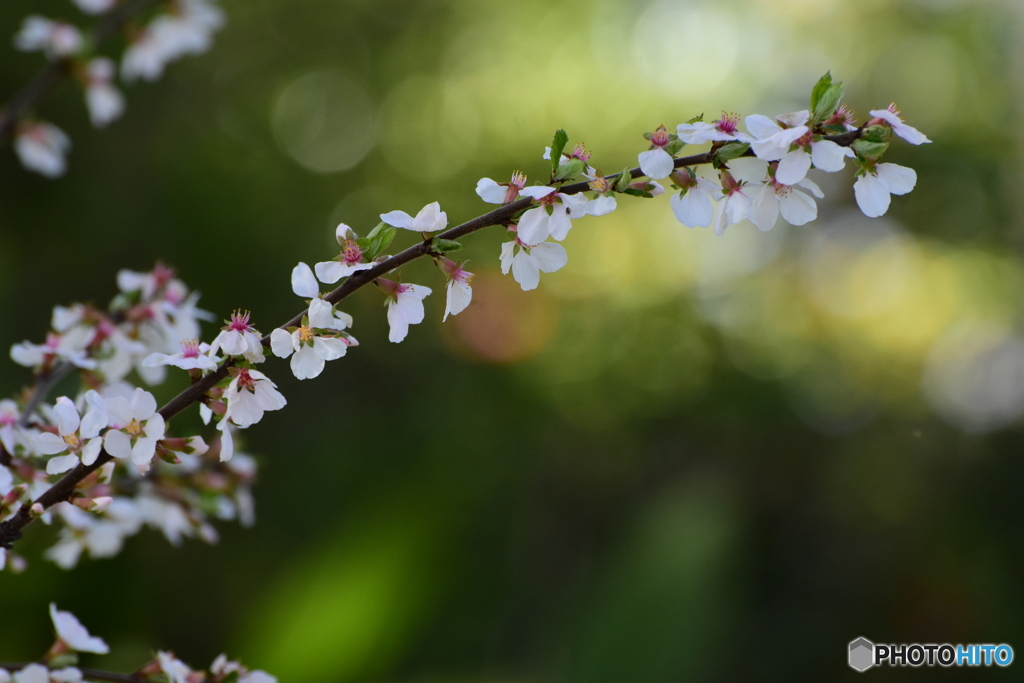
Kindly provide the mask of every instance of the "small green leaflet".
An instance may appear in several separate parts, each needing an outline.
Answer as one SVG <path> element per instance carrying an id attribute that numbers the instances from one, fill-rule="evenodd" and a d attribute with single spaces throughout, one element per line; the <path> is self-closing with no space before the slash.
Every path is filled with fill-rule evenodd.
<path id="1" fill-rule="evenodd" d="M 817 82 L 812 91 L 810 104 L 812 113 L 811 126 L 818 125 L 832 116 L 838 108 L 843 96 L 843 82 L 834 83 L 829 71 Z"/>
<path id="2" fill-rule="evenodd" d="M 552 143 L 550 155 L 553 173 L 557 173 L 561 155 L 568 141 L 568 136 L 565 130 L 558 129 L 555 134 Z"/>

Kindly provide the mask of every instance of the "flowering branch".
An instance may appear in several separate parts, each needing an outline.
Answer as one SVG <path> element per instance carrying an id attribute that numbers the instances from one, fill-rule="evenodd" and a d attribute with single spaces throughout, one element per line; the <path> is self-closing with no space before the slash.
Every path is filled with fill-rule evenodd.
<path id="1" fill-rule="evenodd" d="M 12 135 L 16 124 L 25 112 L 70 74 L 73 63 L 71 59 L 61 59 L 50 64 L 38 73 L 17 93 L 0 112 L 0 144 Z M 101 18 L 94 26 L 91 32 L 92 43 L 94 47 L 105 41 L 112 36 L 127 22 L 159 0 L 136 0 L 117 6 Z"/>
<path id="2" fill-rule="evenodd" d="M 453 241 L 490 226 L 509 224 L 517 214 L 528 208 L 535 201 L 527 195 L 415 244 L 367 269 L 356 272 L 322 299 L 335 305 L 366 285 L 412 261 L 425 256 L 438 257 L 442 255 L 433 247 L 440 241 Z M 69 500 L 80 483 L 94 472 L 114 459 L 105 449 L 92 464 L 79 464 L 29 505 L 23 505 L 14 516 L 0 524 L 0 547 L 9 548 L 21 535 L 22 530 L 45 510 L 58 503 Z M 157 411 L 166 422 L 203 397 L 228 375 L 235 362 L 230 356 L 215 370 L 198 379 Z M 672 167 L 676 169 L 716 163 L 725 144 L 718 142 L 706 153 L 673 159 Z M 864 126 L 844 133 L 822 137 L 840 146 L 848 147 L 861 138 Z M 563 185 L 558 191 L 565 195 L 574 195 L 593 189 L 595 180 Z M 276 329 L 282 330 L 300 325 L 307 311 L 302 311 Z M 44 382 L 33 392 L 32 401 L 38 402 L 55 381 Z M 71 363 L 66 363 L 52 370 L 47 380 L 71 369 Z M 641 167 L 622 172 L 633 179 L 647 175 Z M 755 156 L 753 149 L 748 148 L 734 158 Z M 271 334 L 259 339 L 263 346 L 271 346 Z M 602 176 L 607 183 L 614 183 L 621 175 Z"/>

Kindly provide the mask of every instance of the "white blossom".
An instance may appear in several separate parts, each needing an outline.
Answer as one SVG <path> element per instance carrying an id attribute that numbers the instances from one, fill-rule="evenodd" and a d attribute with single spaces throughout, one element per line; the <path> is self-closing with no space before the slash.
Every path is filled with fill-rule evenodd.
<path id="1" fill-rule="evenodd" d="M 158 651 L 157 658 L 162 671 L 166 674 L 171 683 L 189 683 L 188 678 L 191 673 L 190 667 L 180 660 L 174 657 L 172 653 L 162 651 Z"/>
<path id="2" fill-rule="evenodd" d="M 880 163 L 872 170 L 866 172 L 858 178 L 854 185 L 855 197 L 858 205 L 867 217 L 877 217 L 883 215 L 888 209 L 891 201 L 890 194 L 902 195 L 910 192 L 916 184 L 917 176 L 913 169 L 890 163 Z"/>
<path id="3" fill-rule="evenodd" d="M 65 642 L 70 649 L 81 652 L 89 652 L 99 654 L 105 654 L 109 653 L 109 648 L 103 640 L 90 634 L 74 615 L 65 611 L 59 611 L 54 603 L 50 603 L 50 615 L 59 638 Z"/>
<path id="4" fill-rule="evenodd" d="M 690 123 L 682 123 L 677 126 L 677 135 L 679 139 L 688 144 L 701 144 L 709 142 L 720 142 L 736 140 L 746 142 L 750 142 L 754 139 L 737 129 L 740 118 L 738 114 L 723 112 L 721 119 L 709 123 L 701 121 Z"/>
<path id="5" fill-rule="evenodd" d="M 285 406 L 287 401 L 277 390 L 275 384 L 264 374 L 254 369 L 232 368 L 233 378 L 223 394 L 228 405 L 222 423 L 229 419 L 238 427 L 247 427 L 260 421 L 265 411 L 279 410 Z"/>
<path id="6" fill-rule="evenodd" d="M 91 408 L 82 419 L 73 402 L 66 396 L 58 398 L 53 409 L 58 434 L 47 432 L 41 432 L 33 436 L 33 448 L 42 455 L 57 455 L 48 461 L 46 470 L 48 474 L 57 474 L 70 470 L 80 462 L 85 465 L 90 465 L 96 460 L 102 448 L 102 440 L 98 438 L 101 431 L 108 424 L 104 401 L 96 391 L 90 390 L 85 397 Z"/>
<path id="7" fill-rule="evenodd" d="M 129 458 L 140 472 L 147 472 L 156 450 L 157 442 L 165 437 L 165 421 L 157 411 L 156 399 L 148 392 L 141 388 L 136 388 L 129 399 L 122 397 L 115 397 L 106 401 L 106 410 L 108 418 L 108 429 L 104 437 L 104 444 L 108 453 L 115 458 Z"/>
<path id="8" fill-rule="evenodd" d="M 389 323 L 389 340 L 394 343 L 399 343 L 405 339 L 408 333 L 409 325 L 422 323 L 425 314 L 424 310 L 423 299 L 433 292 L 430 288 L 419 285 L 397 283 L 380 277 L 375 283 L 385 292 L 387 299 L 387 319 Z"/>
<path id="9" fill-rule="evenodd" d="M 797 112 L 780 116 L 775 121 L 763 115 L 752 115 L 747 117 L 745 121 L 748 129 L 754 136 L 751 142 L 751 147 L 757 157 L 766 161 L 777 161 L 783 158 L 790 150 L 791 145 L 809 132 L 809 128 L 805 125 L 811 115 L 807 109 Z"/>
<path id="10" fill-rule="evenodd" d="M 814 167 L 827 172 L 838 172 L 844 168 L 846 158 L 855 156 L 852 150 L 818 136 L 813 136 L 806 124 L 810 114 L 806 110 L 778 118 L 786 127 L 759 114 L 747 118 L 747 125 L 758 138 L 751 144 L 758 158 L 767 161 L 779 161 L 775 179 L 783 185 L 795 185 L 805 178 L 813 163 Z"/>
<path id="11" fill-rule="evenodd" d="M 721 197 L 722 188 L 714 182 L 693 173 L 686 167 L 673 173 L 672 180 L 680 189 L 679 193 L 674 193 L 670 198 L 670 205 L 677 220 L 685 226 L 692 228 L 697 227 L 708 227 L 713 220 L 715 208 L 714 198 Z"/>
<path id="12" fill-rule="evenodd" d="M 557 243 L 547 242 L 531 245 L 526 244 L 517 237 L 516 239 L 503 243 L 500 259 L 503 274 L 508 274 L 510 268 L 516 282 L 520 284 L 523 291 L 529 291 L 535 289 L 539 284 L 540 272 L 552 273 L 565 266 L 567 262 L 567 254 L 563 246 Z"/>
<path id="13" fill-rule="evenodd" d="M 780 213 L 787 222 L 795 226 L 803 225 L 817 218 L 817 206 L 813 198 L 796 187 L 780 183 L 776 180 L 770 179 L 763 183 L 761 191 L 756 196 L 748 218 L 762 231 L 768 231 L 774 226 Z M 819 187 L 807 177 L 796 183 L 820 199 L 824 196 Z"/>
<path id="14" fill-rule="evenodd" d="M 456 315 L 464 310 L 470 304 L 472 296 L 471 283 L 475 275 L 465 270 L 462 266 L 449 259 L 442 257 L 438 260 L 438 264 L 447 279 L 446 292 L 446 308 L 443 321 L 447 320 L 449 314 Z"/>
<path id="15" fill-rule="evenodd" d="M 483 178 L 478 181 L 475 191 L 484 202 L 495 204 L 507 204 L 517 199 L 520 192 L 526 185 L 526 176 L 516 170 L 508 183 L 499 183 L 489 178 Z"/>
<path id="16" fill-rule="evenodd" d="M 530 244 L 538 244 L 546 240 L 549 235 L 560 241 L 566 237 L 572 226 L 571 220 L 586 215 L 587 198 L 581 194 L 568 195 L 558 192 L 554 188 L 545 186 L 532 186 L 523 189 L 520 194 L 539 201 L 540 205 L 525 212 L 520 219 L 518 228 L 519 238 Z"/>
<path id="17" fill-rule="evenodd" d="M 728 226 L 746 219 L 753 205 L 753 197 L 751 193 L 751 185 L 741 180 L 736 180 L 729 171 L 722 171 L 720 175 L 722 182 L 722 192 L 723 198 L 718 201 L 716 214 L 713 220 L 713 227 L 716 235 L 722 236 Z"/>
<path id="18" fill-rule="evenodd" d="M 665 149 L 672 139 L 663 125 L 650 134 L 651 149 L 639 154 L 638 159 L 639 165 L 644 174 L 651 179 L 662 179 L 670 175 L 674 167 L 673 157 Z"/>
<path id="19" fill-rule="evenodd" d="M 15 37 L 14 42 L 16 49 L 23 51 L 31 51 L 42 50 L 51 60 L 72 55 L 80 50 L 83 44 L 83 38 L 81 32 L 73 25 L 48 19 L 39 15 L 30 15 L 24 19 L 21 29 Z"/>
<path id="20" fill-rule="evenodd" d="M 316 263 L 315 268 L 316 277 L 323 283 L 332 284 L 344 277 L 349 276 L 355 272 L 371 268 L 376 264 L 363 262 L 364 255 L 357 243 L 355 234 L 350 227 L 342 223 L 336 227 L 336 239 L 343 249 L 339 256 L 338 260 Z"/>
<path id="21" fill-rule="evenodd" d="M 20 670 L 14 673 L 13 677 L 14 683 L 50 683 L 49 672 L 48 668 L 39 664 L 32 663 L 27 665 Z"/>
<path id="22" fill-rule="evenodd" d="M 142 362 L 143 367 L 155 367 L 163 365 L 169 365 L 187 370 L 200 370 L 204 372 L 216 370 L 222 359 L 209 354 L 210 344 L 202 343 L 195 339 L 187 339 L 180 342 L 181 352 L 172 355 L 156 352 L 145 357 Z"/>
<path id="23" fill-rule="evenodd" d="M 162 74 L 166 64 L 188 54 L 200 54 L 208 50 L 212 42 L 212 36 L 224 23 L 223 11 L 207 0 L 177 0 L 175 14 L 162 14 L 151 21 L 137 39 L 126 49 L 122 62 L 122 76 L 129 82 L 139 78 L 151 81 L 158 79 Z"/>
<path id="24" fill-rule="evenodd" d="M 37 122 L 19 127 L 14 143 L 14 148 L 22 164 L 25 168 L 39 173 L 47 177 L 54 178 L 63 175 L 66 169 L 65 155 L 71 146 L 71 141 L 63 131 L 54 125 L 46 122 Z"/>
<path id="25" fill-rule="evenodd" d="M 895 134 L 914 145 L 918 145 L 932 142 L 925 135 L 916 129 L 904 123 L 899 110 L 894 103 L 884 110 L 872 110 L 869 112 L 871 116 L 881 119 L 891 126 Z"/>
<path id="26" fill-rule="evenodd" d="M 222 329 L 211 345 L 209 355 L 215 355 L 221 349 L 227 356 L 242 356 L 251 362 L 256 363 L 264 362 L 263 348 L 260 333 L 249 323 L 251 314 L 247 311 L 234 311 L 230 320 Z"/>
<path id="27" fill-rule="evenodd" d="M 440 210 L 439 202 L 432 202 L 421 209 L 415 218 L 402 211 L 392 211 L 386 214 L 381 214 L 380 219 L 385 223 L 394 227 L 407 229 L 418 232 L 436 232 L 444 229 L 447 225 L 447 214 Z"/>
<path id="28" fill-rule="evenodd" d="M 91 121 L 95 127 L 100 128 L 121 117 L 125 109 L 125 98 L 119 89 L 113 85 L 116 68 L 115 63 L 109 58 L 102 57 L 91 60 L 87 67 L 86 101 Z"/>

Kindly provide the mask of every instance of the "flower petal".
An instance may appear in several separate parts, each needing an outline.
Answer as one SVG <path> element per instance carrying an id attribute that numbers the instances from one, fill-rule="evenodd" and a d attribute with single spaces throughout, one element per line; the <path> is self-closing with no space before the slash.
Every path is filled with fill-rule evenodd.
<path id="1" fill-rule="evenodd" d="M 837 172 L 843 170 L 848 149 L 843 147 L 829 140 L 821 140 L 816 142 L 811 142 L 811 158 L 815 167 L 823 171 L 830 172 Z M 796 183 L 786 183 L 791 185 Z"/>
<path id="2" fill-rule="evenodd" d="M 801 147 L 787 153 L 780 161 L 777 169 L 775 178 L 777 182 L 786 185 L 795 185 L 806 177 L 811 165 L 811 156 Z"/>
<path id="3" fill-rule="evenodd" d="M 886 184 L 875 175 L 868 173 L 858 178 L 854 185 L 855 197 L 858 205 L 867 217 L 877 217 L 886 213 L 891 201 L 889 189 Z"/>
<path id="4" fill-rule="evenodd" d="M 500 185 L 495 181 L 489 178 L 483 178 L 478 181 L 476 188 L 476 192 L 483 201 L 494 204 L 503 204 L 507 193 L 507 188 Z"/>
<path id="5" fill-rule="evenodd" d="M 906 194 L 913 190 L 917 181 L 917 174 L 913 169 L 899 165 L 890 163 L 882 163 L 877 166 L 878 176 L 885 184 L 891 194 L 898 195 Z"/>
<path id="6" fill-rule="evenodd" d="M 293 292 L 297 295 L 303 298 L 317 298 L 320 294 L 318 284 L 313 272 L 307 264 L 301 262 L 294 267 L 291 276 L 291 281 Z"/>
<path id="7" fill-rule="evenodd" d="M 662 179 L 667 177 L 672 173 L 674 166 L 673 158 L 662 148 L 655 149 L 643 152 L 638 155 L 639 166 L 645 175 L 652 179 Z"/>
<path id="8" fill-rule="evenodd" d="M 403 211 L 396 210 L 388 213 L 380 215 L 380 219 L 387 224 L 397 228 L 413 229 L 413 218 L 408 214 Z"/>

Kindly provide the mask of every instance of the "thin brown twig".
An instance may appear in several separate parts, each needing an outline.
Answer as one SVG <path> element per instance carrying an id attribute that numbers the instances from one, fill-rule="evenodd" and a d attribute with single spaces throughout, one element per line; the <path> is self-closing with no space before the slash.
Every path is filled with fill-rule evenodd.
<path id="1" fill-rule="evenodd" d="M 413 260 L 433 253 L 430 239 L 418 243 L 368 269 L 355 273 L 323 298 L 331 303 L 336 304 L 367 284 Z M 455 240 L 487 227 L 507 224 L 519 212 L 530 206 L 533 200 L 529 198 L 521 198 L 436 235 L 438 239 Z M 33 502 L 46 509 L 59 502 L 69 500 L 79 482 L 114 458 L 104 450 L 94 463 L 88 466 L 79 464 Z M 159 413 L 168 420 L 202 397 L 209 390 L 226 377 L 234 362 L 227 358 L 218 369 L 201 378 L 160 408 Z M 29 506 L 23 504 L 14 516 L 0 524 L 0 547 L 10 548 L 11 544 L 21 537 L 21 532 L 33 519 Z M 705 153 L 674 159 L 675 168 L 712 163 L 717 150 L 713 149 Z M 843 146 L 849 146 L 861 136 L 862 128 L 842 134 L 824 137 Z M 566 194 L 575 194 L 589 190 L 589 182 L 584 181 L 562 186 L 559 191 Z M 278 328 L 285 328 L 298 325 L 306 311 L 302 311 Z M 640 168 L 630 169 L 632 179 L 645 176 Z M 269 345 L 270 335 L 262 338 L 263 345 Z M 743 156 L 755 156 L 749 148 Z M 614 181 L 618 175 L 605 176 L 610 181 Z"/>

